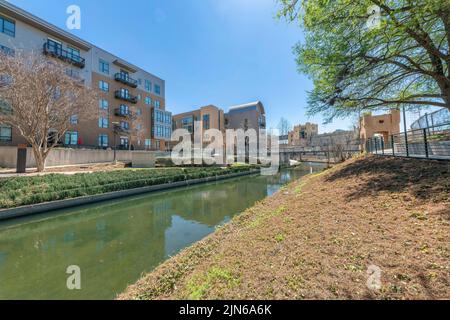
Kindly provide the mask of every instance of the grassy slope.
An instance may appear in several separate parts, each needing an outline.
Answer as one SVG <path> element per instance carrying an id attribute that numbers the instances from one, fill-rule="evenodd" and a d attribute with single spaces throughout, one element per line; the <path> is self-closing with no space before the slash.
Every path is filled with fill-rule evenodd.
<path id="1" fill-rule="evenodd" d="M 319 175 L 306 177 L 287 186 L 274 196 L 263 201 L 236 218 L 228 225 L 166 262 L 118 297 L 124 299 L 317 299 L 450 298 L 450 201 L 449 196 L 450 172 L 449 163 L 370 157 L 350 161 Z M 370 265 L 381 267 L 381 290 L 375 291 L 367 289 L 367 270 Z"/>

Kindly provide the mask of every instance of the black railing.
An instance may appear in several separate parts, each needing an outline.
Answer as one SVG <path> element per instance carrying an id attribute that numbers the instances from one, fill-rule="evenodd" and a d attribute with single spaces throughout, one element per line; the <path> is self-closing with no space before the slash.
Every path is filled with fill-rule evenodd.
<path id="1" fill-rule="evenodd" d="M 424 128 L 391 135 L 387 140 L 380 136 L 366 140 L 366 152 L 379 155 L 385 155 L 401 157 L 422 158 L 444 160 L 450 160 L 450 123 Z"/>
<path id="2" fill-rule="evenodd" d="M 116 92 L 115 90 L 115 97 L 118 99 L 133 103 L 134 104 L 136 104 L 138 102 L 138 98 L 135 96 L 130 95 L 129 93 L 127 94 L 123 93 L 121 90 L 117 90 Z"/>
<path id="3" fill-rule="evenodd" d="M 130 117 L 132 116 L 132 112 L 129 110 L 125 110 L 120 108 L 116 108 L 115 110 L 115 114 L 116 116 L 125 117 Z"/>
<path id="4" fill-rule="evenodd" d="M 55 57 L 61 60 L 72 64 L 80 68 L 84 68 L 85 66 L 85 59 L 76 54 L 70 52 L 61 48 L 61 47 L 51 43 L 46 42 L 48 43 L 44 43 L 43 48 L 44 54 L 49 55 L 53 57 Z"/>
<path id="5" fill-rule="evenodd" d="M 138 84 L 138 81 L 128 76 L 121 73 L 116 73 L 115 76 L 115 80 L 131 87 L 136 88 L 137 88 Z"/>

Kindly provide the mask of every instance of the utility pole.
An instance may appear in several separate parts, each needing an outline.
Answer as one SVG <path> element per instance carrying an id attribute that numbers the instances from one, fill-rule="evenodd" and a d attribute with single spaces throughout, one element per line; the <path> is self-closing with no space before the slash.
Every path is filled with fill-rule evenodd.
<path id="1" fill-rule="evenodd" d="M 403 107 L 403 114 L 404 130 L 405 140 L 406 156 L 409 157 L 409 153 L 408 140 L 407 132 L 406 117 L 406 110 L 404 105 Z"/>

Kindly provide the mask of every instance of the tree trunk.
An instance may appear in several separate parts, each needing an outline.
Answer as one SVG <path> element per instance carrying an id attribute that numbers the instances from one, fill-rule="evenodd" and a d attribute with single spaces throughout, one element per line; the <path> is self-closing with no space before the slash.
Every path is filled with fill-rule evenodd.
<path id="1" fill-rule="evenodd" d="M 43 172 L 45 169 L 45 165 L 46 157 L 44 152 L 41 148 L 33 146 L 33 152 L 35 159 L 36 164 L 38 173 L 39 172 Z"/>

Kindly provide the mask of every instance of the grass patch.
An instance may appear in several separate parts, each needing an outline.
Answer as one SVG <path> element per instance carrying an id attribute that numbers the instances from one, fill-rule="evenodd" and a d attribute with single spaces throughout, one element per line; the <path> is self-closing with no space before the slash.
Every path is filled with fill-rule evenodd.
<path id="1" fill-rule="evenodd" d="M 181 168 L 159 169 L 120 170 L 114 171 L 90 173 L 83 173 L 72 175 L 52 174 L 40 176 L 26 177 L 15 177 L 0 179 L 0 209 L 10 208 L 47 202 L 124 190 L 188 180 L 218 176 L 248 171 L 255 167 L 249 166 L 234 166 L 236 167 L 224 168 L 213 167 L 207 168 Z"/>
<path id="2" fill-rule="evenodd" d="M 211 267 L 205 274 L 198 276 L 194 277 L 188 281 L 187 286 L 188 291 L 189 289 L 189 299 L 194 300 L 201 300 L 205 295 L 209 289 L 213 286 L 217 284 L 222 284 L 227 288 L 231 288 L 235 287 L 239 285 L 240 281 L 239 277 L 235 277 L 230 270 L 217 267 Z"/>
<path id="3" fill-rule="evenodd" d="M 255 228 L 259 226 L 264 222 L 270 218 L 281 215 L 283 213 L 286 211 L 286 207 L 284 206 L 280 206 L 274 211 L 267 213 L 263 213 L 259 215 L 256 216 L 256 217 L 249 225 L 250 228 Z"/>

